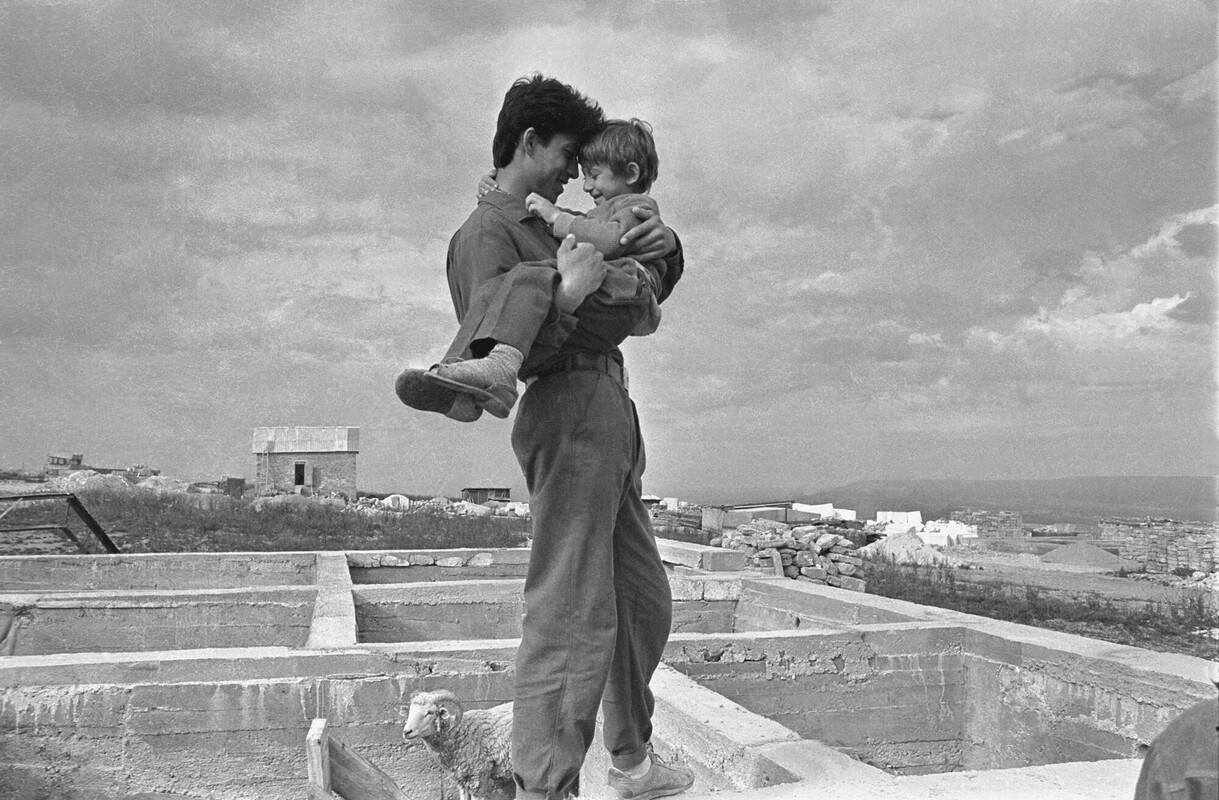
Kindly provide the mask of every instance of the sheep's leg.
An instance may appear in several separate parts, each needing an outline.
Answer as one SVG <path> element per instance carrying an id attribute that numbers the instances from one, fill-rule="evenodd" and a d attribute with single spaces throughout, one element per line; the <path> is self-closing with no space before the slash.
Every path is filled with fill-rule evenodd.
<path id="1" fill-rule="evenodd" d="M 471 793 L 464 787 L 459 787 L 459 800 L 473 800 Z"/>

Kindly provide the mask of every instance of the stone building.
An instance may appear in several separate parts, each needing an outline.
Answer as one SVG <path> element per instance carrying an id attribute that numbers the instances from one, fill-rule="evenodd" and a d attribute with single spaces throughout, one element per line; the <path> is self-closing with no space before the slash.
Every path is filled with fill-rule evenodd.
<path id="1" fill-rule="evenodd" d="M 979 536 L 986 537 L 993 537 L 1016 538 L 1030 535 L 1023 527 L 1022 519 L 1019 513 L 1007 511 L 992 511 L 968 508 L 962 511 L 953 511 L 950 516 L 951 520 L 976 527 Z"/>
<path id="2" fill-rule="evenodd" d="M 253 452 L 255 459 L 255 489 L 257 494 L 272 494 L 283 491 L 304 494 L 341 494 L 354 501 L 357 495 L 357 457 L 359 450 L 359 427 L 335 426 L 313 427 L 255 427 L 253 435 Z"/>
<path id="3" fill-rule="evenodd" d="M 463 501 L 480 504 L 490 501 L 511 502 L 510 488 L 481 486 L 479 487 L 466 487 L 461 490 L 461 497 Z"/>
<path id="4" fill-rule="evenodd" d="M 1211 572 L 1216 569 L 1216 540 L 1219 536 L 1219 524 L 1207 524 L 1199 522 L 1181 522 L 1164 518 L 1140 519 L 1105 519 L 1101 521 L 1101 537 L 1118 543 L 1120 557 L 1142 564 L 1148 572 L 1172 572 L 1179 569 L 1194 571 Z"/>
<path id="5" fill-rule="evenodd" d="M 83 470 L 83 454 L 52 453 L 48 455 L 48 462 L 44 470 L 44 474 L 51 476 L 66 475 L 73 471 Z"/>

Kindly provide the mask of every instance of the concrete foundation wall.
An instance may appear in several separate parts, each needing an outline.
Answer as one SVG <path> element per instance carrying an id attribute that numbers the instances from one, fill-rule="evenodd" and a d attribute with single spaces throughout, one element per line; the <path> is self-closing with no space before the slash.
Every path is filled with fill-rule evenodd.
<path id="1" fill-rule="evenodd" d="M 220 647 L 245 647 L 271 645 L 302 646 L 308 637 L 316 594 L 313 587 L 201 592 L 110 593 L 106 594 L 4 595 L 0 603 L 1 652 L 16 656 L 70 653 L 154 651 Z"/>
<path id="2" fill-rule="evenodd" d="M 1066 649 L 1028 639 L 1024 641 L 969 630 L 965 668 L 969 679 L 965 764 L 967 769 L 997 769 L 1063 762 L 1136 757 L 1140 745 L 1147 744 L 1186 707 L 1197 701 L 1198 683 L 1108 659 L 1088 657 L 1074 648 Z"/>
<path id="3" fill-rule="evenodd" d="M 523 579 L 499 580 L 454 580 L 419 583 L 354 586 L 353 592 L 359 642 L 383 643 L 464 639 L 489 639 L 518 638 L 521 634 Z M 670 582 L 673 598 L 673 632 L 732 632 L 741 580 L 706 579 L 672 576 Z M 427 567 L 396 568 L 403 576 Z M 456 573 L 471 568 L 444 568 Z"/>
<path id="4" fill-rule="evenodd" d="M 139 792 L 170 792 L 219 800 L 276 800 L 303 797 L 305 775 L 304 738 L 313 717 L 327 717 L 333 732 L 391 775 L 412 798 L 456 798 L 456 790 L 422 746 L 409 749 L 401 742 L 402 708 L 414 689 L 451 688 L 472 707 L 487 707 L 512 698 L 510 671 L 495 672 L 486 662 L 389 660 L 381 658 L 364 673 L 334 677 L 307 674 L 326 667 L 309 659 L 281 660 L 279 672 L 302 671 L 304 676 L 279 675 L 252 681 L 236 681 L 205 673 L 220 671 L 202 668 L 196 682 L 6 687 L 0 695 L 0 781 L 6 800 L 42 800 L 46 798 L 117 799 Z M 226 666 L 241 673 L 240 661 Z"/>
<path id="5" fill-rule="evenodd" d="M 313 584 L 316 556 L 313 552 L 247 554 L 235 553 L 198 553 L 186 554 L 9 556 L 0 558 L 0 592 L 33 592 L 97 590 L 210 589 Z"/>
<path id="6" fill-rule="evenodd" d="M 218 637 L 241 627 L 244 647 L 228 649 L 54 654 L 0 657 L 0 796 L 17 800 L 120 798 L 142 792 L 170 792 L 212 800 L 276 800 L 303 796 L 304 736 L 313 717 L 327 717 L 333 733 L 386 770 L 412 798 L 450 800 L 456 796 L 429 753 L 401 745 L 402 707 L 413 690 L 450 688 L 471 707 L 489 707 L 511 698 L 522 583 L 519 579 L 352 586 L 349 564 L 389 564 L 388 554 L 246 554 L 250 576 L 263 559 L 288 576 L 312 570 L 315 585 L 209 591 L 0 594 L 11 607 L 68 609 L 68 617 L 122 609 L 132 622 L 93 617 L 74 631 L 65 617 L 56 638 L 129 636 L 128 651 L 156 630 L 170 648 L 179 628 Z M 832 773 L 857 789 L 867 780 L 922 781 L 917 773 L 1125 756 L 1157 734 L 1180 711 L 1213 692 L 1203 660 L 1172 656 L 811 584 L 723 571 L 700 574 L 684 562 L 671 577 L 675 631 L 655 680 L 657 751 L 695 763 L 706 788 L 734 789 L 797 780 L 813 785 Z M 606 797 L 604 755 L 595 746 L 581 788 L 589 798 Z M 300 619 L 309 638 L 268 647 L 279 631 L 292 631 Z M 516 550 L 497 552 L 492 564 L 522 558 Z M 867 763 L 910 777 L 892 778 Z M 208 610 L 190 603 L 223 603 Z"/>
<path id="7" fill-rule="evenodd" d="M 666 652 L 666 663 L 710 689 L 808 739 L 817 740 L 875 766 L 899 774 L 951 771 L 962 767 L 966 690 L 961 629 L 933 628 L 861 635 L 857 633 L 761 633 L 723 637 L 675 638 Z"/>

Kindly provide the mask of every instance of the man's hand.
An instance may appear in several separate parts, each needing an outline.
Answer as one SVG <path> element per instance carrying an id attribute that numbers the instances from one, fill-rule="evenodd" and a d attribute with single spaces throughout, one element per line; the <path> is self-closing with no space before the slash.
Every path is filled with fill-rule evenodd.
<path id="1" fill-rule="evenodd" d="M 484 195 L 493 190 L 498 189 L 498 185 L 494 179 L 497 174 L 497 169 L 493 167 L 490 171 L 481 177 L 477 189 L 477 198 L 481 199 Z"/>
<path id="2" fill-rule="evenodd" d="M 625 254 L 641 262 L 658 260 L 672 254 L 676 247 L 676 239 L 672 231 L 664 226 L 657 212 L 649 208 L 633 207 L 632 211 L 640 222 L 621 237 L 620 242 L 625 248 Z"/>
<path id="3" fill-rule="evenodd" d="M 555 291 L 554 301 L 559 310 L 568 314 L 573 313 L 586 297 L 600 287 L 606 275 L 606 266 L 602 255 L 589 243 L 577 244 L 574 236 L 570 235 L 561 242 L 557 255 L 557 268 L 562 280 Z"/>
<path id="4" fill-rule="evenodd" d="M 525 204 L 528 211 L 540 218 L 549 224 L 553 225 L 560 211 L 554 204 L 539 194 L 532 193 L 527 196 Z"/>

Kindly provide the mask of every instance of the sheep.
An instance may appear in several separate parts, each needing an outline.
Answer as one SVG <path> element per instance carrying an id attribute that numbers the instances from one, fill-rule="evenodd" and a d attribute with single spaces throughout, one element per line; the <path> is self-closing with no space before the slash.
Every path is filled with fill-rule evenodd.
<path id="1" fill-rule="evenodd" d="M 431 692 L 416 691 L 411 695 L 408 716 L 403 729 L 403 738 L 408 744 L 420 739 L 435 753 L 441 765 L 452 777 L 459 788 L 461 800 L 512 800 L 516 794 L 510 758 L 510 740 L 512 717 L 512 702 L 487 709 L 463 713 L 463 707 L 450 690 L 439 690 Z"/>

